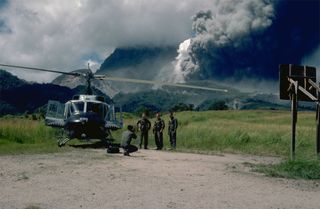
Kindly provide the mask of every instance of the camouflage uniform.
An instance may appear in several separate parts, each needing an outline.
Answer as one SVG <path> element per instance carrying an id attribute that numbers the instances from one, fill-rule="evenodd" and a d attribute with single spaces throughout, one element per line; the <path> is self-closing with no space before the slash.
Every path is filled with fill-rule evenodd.
<path id="1" fill-rule="evenodd" d="M 140 150 L 141 148 L 143 140 L 144 142 L 144 149 L 147 149 L 148 147 L 148 131 L 150 130 L 151 126 L 151 122 L 146 118 L 141 118 L 137 123 L 137 125 L 139 128 L 141 132 L 140 139 Z"/>
<path id="2" fill-rule="evenodd" d="M 178 123 L 177 119 L 172 117 L 173 118 L 170 118 L 168 126 L 168 133 L 170 141 L 170 143 L 171 147 L 175 149 L 176 147 L 176 132 L 178 127 Z"/>
<path id="3" fill-rule="evenodd" d="M 155 141 L 157 148 L 157 150 L 161 150 L 163 147 L 163 131 L 165 127 L 165 125 L 164 121 L 160 118 L 158 118 L 155 122 L 153 128 L 153 132 L 155 136 Z"/>

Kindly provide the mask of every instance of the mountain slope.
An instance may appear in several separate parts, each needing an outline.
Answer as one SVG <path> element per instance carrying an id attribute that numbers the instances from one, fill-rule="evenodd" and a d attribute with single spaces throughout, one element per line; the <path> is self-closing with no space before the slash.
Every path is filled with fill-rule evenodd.
<path id="1" fill-rule="evenodd" d="M 166 47 L 162 48 L 156 47 L 152 48 L 142 47 L 133 47 L 131 48 L 117 48 L 109 57 L 105 59 L 97 73 L 104 73 L 116 70 L 123 68 L 136 68 L 140 65 L 146 65 L 154 64 L 160 61 L 172 61 L 177 54 L 175 47 Z"/>
<path id="2" fill-rule="evenodd" d="M 129 48 L 117 48 L 110 56 L 106 58 L 97 71 L 96 74 L 105 74 L 118 77 L 142 79 L 155 80 L 159 80 L 160 71 L 173 61 L 177 53 L 175 47 L 166 47 L 162 48 L 156 47 L 133 47 Z M 105 94 L 114 97 L 118 93 L 122 92 L 129 93 L 141 91 L 151 86 L 141 85 L 126 83 L 108 81 L 102 81 L 94 80 L 92 83 L 93 86 L 101 91 Z M 53 84 L 74 88 L 79 85 L 83 85 L 86 82 L 84 78 L 65 75 L 61 75 L 52 81 Z M 76 70 L 75 72 L 86 72 L 83 70 Z"/>
<path id="3" fill-rule="evenodd" d="M 114 96 L 113 100 L 116 105 L 121 105 L 124 112 L 136 112 L 144 109 L 148 109 L 154 111 L 167 111 L 177 105 L 181 104 L 192 105 L 195 109 L 206 110 L 216 102 L 223 101 L 232 109 L 234 106 L 235 102 L 239 103 L 239 109 L 290 109 L 290 103 L 285 101 L 280 101 L 277 95 L 271 94 L 256 94 L 242 93 L 236 90 L 230 88 L 228 93 L 183 89 L 171 87 L 162 87 L 154 90 L 151 85 L 144 86 L 144 91 L 133 93 L 120 93 Z M 0 95 L 0 115 L 23 113 L 27 111 L 32 112 L 46 104 L 48 100 L 57 100 L 61 102 L 65 102 L 72 98 L 73 95 L 85 92 L 85 86 L 79 86 L 73 89 L 52 84 L 31 84 L 17 78 L 9 73 L 2 72 L 0 78 L 2 91 Z M 211 81 L 194 81 L 190 83 L 196 85 L 209 86 L 217 88 L 225 88 L 222 86 L 218 85 Z M 312 104 L 299 103 L 304 110 L 313 110 Z M 95 94 L 104 95 L 101 91 L 94 89 Z M 108 102 L 112 102 L 109 98 Z"/>
<path id="4" fill-rule="evenodd" d="M 43 106 L 47 104 L 48 100 L 56 100 L 64 103 L 69 100 L 72 99 L 73 95 L 80 94 L 85 92 L 85 86 L 79 86 L 73 89 L 53 84 L 45 84 L 29 83 L 18 78 L 9 73 L 0 71 L 0 79 L 1 83 L 0 90 L 1 88 L 0 101 L 0 115 L 11 114 L 18 114 L 26 112 L 34 112 L 38 108 Z M 100 90 L 93 89 L 95 94 L 106 96 Z M 110 98 L 106 98 L 108 102 L 111 102 Z"/>
<path id="5" fill-rule="evenodd" d="M 141 79 L 154 80 L 159 80 L 163 79 L 165 74 L 166 74 L 165 70 L 172 67 L 172 62 L 177 55 L 176 47 L 152 48 L 154 47 L 133 47 L 131 48 L 120 48 L 115 50 L 102 64 L 100 68 L 97 72 L 97 74 L 106 74 L 110 76 L 129 78 Z M 112 87 L 120 92 L 130 93 L 145 90 L 146 86 L 127 83 L 113 82 L 108 82 Z"/>
<path id="6" fill-rule="evenodd" d="M 0 96 L 2 90 L 6 90 L 14 87 L 18 87 L 26 84 L 27 82 L 18 78 L 19 77 L 15 76 L 4 70 L 1 70 L 0 68 Z"/>

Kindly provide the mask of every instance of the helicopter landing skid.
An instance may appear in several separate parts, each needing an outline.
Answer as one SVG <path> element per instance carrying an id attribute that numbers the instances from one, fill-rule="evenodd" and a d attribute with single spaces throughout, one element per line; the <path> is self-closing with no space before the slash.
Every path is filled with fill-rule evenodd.
<path id="1" fill-rule="evenodd" d="M 62 138 L 58 140 L 58 146 L 60 147 L 64 146 L 67 142 L 71 140 L 70 138 L 66 137 L 67 138 Z"/>
<path id="2" fill-rule="evenodd" d="M 57 141 L 58 146 L 60 147 L 64 146 L 67 142 L 71 140 L 72 139 L 68 137 L 64 129 L 61 129 L 60 135 Z"/>

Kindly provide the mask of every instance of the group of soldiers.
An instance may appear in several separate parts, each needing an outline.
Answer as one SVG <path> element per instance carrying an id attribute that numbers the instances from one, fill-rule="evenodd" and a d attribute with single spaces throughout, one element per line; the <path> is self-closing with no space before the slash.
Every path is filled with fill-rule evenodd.
<path id="1" fill-rule="evenodd" d="M 145 113 L 143 113 L 142 116 L 137 123 L 138 130 L 140 131 L 140 149 L 142 148 L 142 144 L 144 145 L 144 149 L 148 149 L 148 140 L 149 132 L 152 126 L 150 121 Z M 152 130 L 155 138 L 156 150 L 163 150 L 163 134 L 165 127 L 165 122 L 161 117 L 161 113 L 156 113 L 156 119 L 153 126 Z M 129 155 L 129 153 L 137 151 L 137 147 L 130 144 L 132 139 L 136 139 L 137 137 L 134 127 L 131 125 L 129 125 L 127 130 L 123 133 L 122 140 L 122 146 L 124 150 L 124 155 Z M 174 116 L 173 112 L 170 112 L 170 118 L 168 124 L 168 132 L 171 148 L 174 149 L 176 148 L 176 136 L 178 125 L 178 120 Z"/>

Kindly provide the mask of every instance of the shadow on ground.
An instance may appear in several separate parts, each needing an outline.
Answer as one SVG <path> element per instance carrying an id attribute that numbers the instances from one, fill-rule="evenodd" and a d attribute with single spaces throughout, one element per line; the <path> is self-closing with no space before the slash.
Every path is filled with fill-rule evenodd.
<path id="1" fill-rule="evenodd" d="M 95 141 L 97 142 L 90 142 L 83 144 L 73 144 L 69 145 L 70 147 L 84 149 L 106 149 L 106 144 L 104 142 L 100 141 Z"/>

